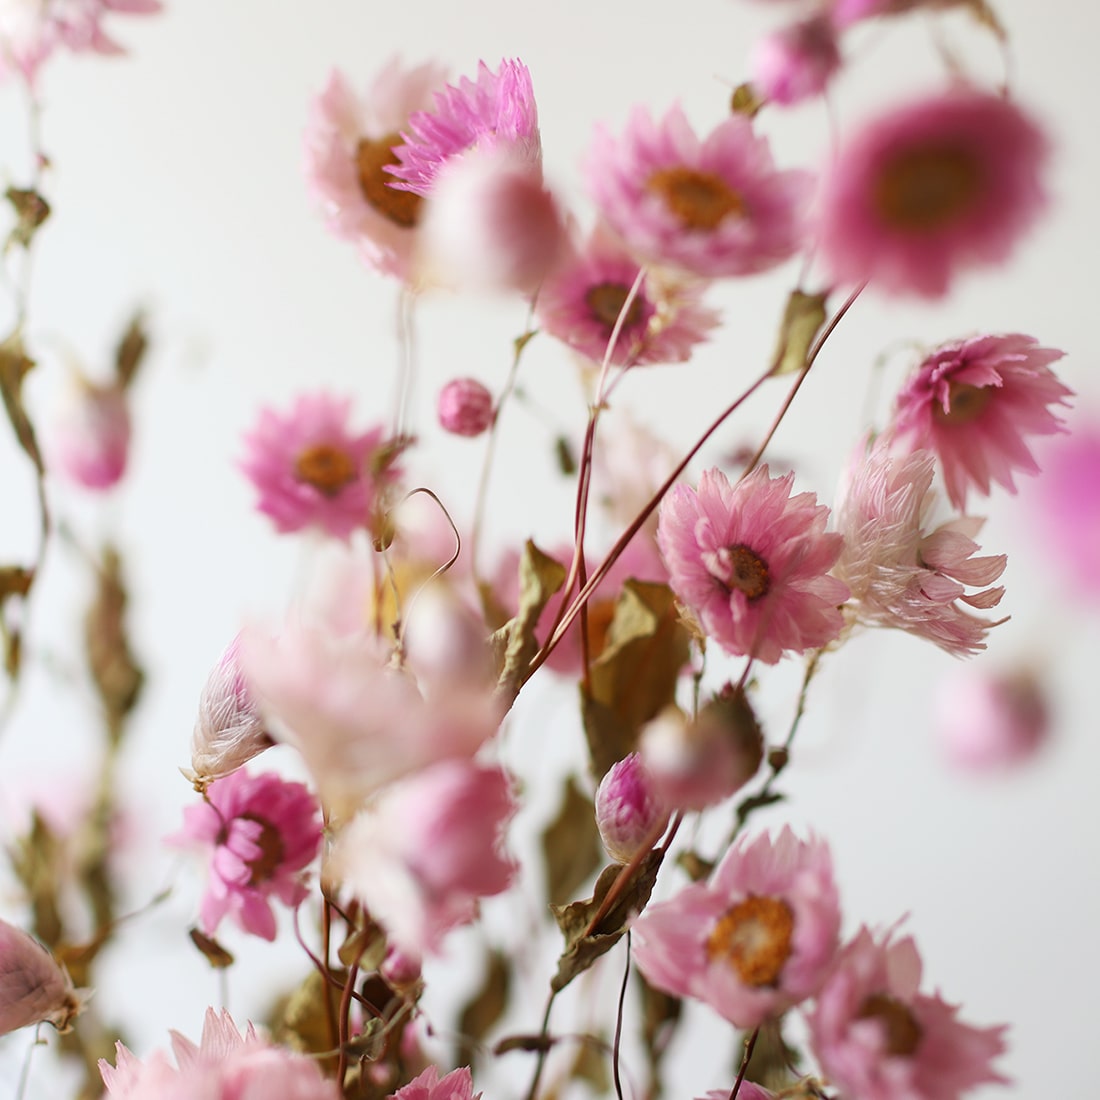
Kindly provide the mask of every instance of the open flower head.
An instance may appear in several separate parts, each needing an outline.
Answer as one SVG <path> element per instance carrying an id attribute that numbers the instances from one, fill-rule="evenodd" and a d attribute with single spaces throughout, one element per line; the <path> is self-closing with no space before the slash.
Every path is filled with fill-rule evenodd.
<path id="1" fill-rule="evenodd" d="M 474 1094 L 471 1070 L 467 1067 L 461 1067 L 441 1077 L 438 1068 L 434 1065 L 429 1065 L 426 1069 L 406 1085 L 393 1094 L 390 1100 L 480 1100 L 481 1093 Z"/>

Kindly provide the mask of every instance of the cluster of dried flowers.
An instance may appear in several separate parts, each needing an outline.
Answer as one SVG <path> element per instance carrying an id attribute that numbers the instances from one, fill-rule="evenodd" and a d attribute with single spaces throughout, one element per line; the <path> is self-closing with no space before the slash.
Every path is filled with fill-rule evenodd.
<path id="1" fill-rule="evenodd" d="M 752 812 L 772 802 L 799 720 L 778 739 L 756 721 L 751 673 L 802 656 L 806 683 L 858 629 L 899 628 L 963 658 L 986 648 L 1006 556 L 980 553 L 975 500 L 1037 471 L 1032 440 L 1061 432 L 1070 393 L 1051 368 L 1063 353 L 1019 332 L 971 336 L 927 350 L 898 392 L 888 421 L 858 443 L 832 508 L 762 462 L 765 446 L 732 478 L 717 466 L 680 481 L 698 446 L 681 462 L 641 432 L 618 457 L 599 431 L 610 395 L 641 365 L 684 363 L 722 324 L 707 287 L 803 260 L 802 280 L 789 299 L 776 358 L 715 424 L 769 377 L 791 375 L 795 393 L 833 328 L 863 290 L 940 299 L 961 270 L 1002 263 L 1043 210 L 1047 140 L 1035 119 L 1009 96 L 953 76 L 943 89 L 860 120 L 819 169 L 776 166 L 763 127 L 768 111 L 819 95 L 843 76 L 845 47 L 861 25 L 943 3 L 825 0 L 760 44 L 734 112 L 700 135 L 680 108 L 635 110 L 620 135 L 597 127 L 583 169 L 596 217 L 586 230 L 545 182 L 533 79 L 518 59 L 451 82 L 438 64 L 387 64 L 361 95 L 336 71 L 312 105 L 305 143 L 307 177 L 329 229 L 352 244 L 367 266 L 420 294 L 439 286 L 511 292 L 530 307 L 539 329 L 599 371 L 578 465 L 574 539 L 556 552 L 504 547 L 487 575 L 458 530 L 418 530 L 404 521 L 415 444 L 409 424 L 358 423 L 351 398 L 311 391 L 283 409 L 263 408 L 241 442 L 240 468 L 279 534 L 311 530 L 348 547 L 342 574 L 276 631 L 250 624 L 229 645 L 202 692 L 186 775 L 197 793 L 171 843 L 207 854 L 206 885 L 193 938 L 216 967 L 231 959 L 215 938 L 228 918 L 248 935 L 276 939 L 278 906 L 291 908 L 312 973 L 273 1038 L 209 1009 L 199 1046 L 173 1033 L 174 1064 L 160 1052 L 141 1060 L 122 1045 L 101 1066 L 103 1087 L 113 1097 L 397 1097 L 401 1100 L 472 1100 L 475 1073 L 428 1064 L 417 1027 L 423 961 L 518 878 L 507 830 L 525 795 L 500 755 L 515 700 L 538 669 L 579 682 L 593 791 L 571 806 L 571 836 L 597 832 L 609 859 L 587 900 L 571 898 L 599 869 L 591 860 L 550 900 L 565 942 L 550 988 L 552 998 L 621 941 L 653 992 L 703 1002 L 748 1036 L 740 1069 L 711 1096 L 950 1100 L 999 1075 L 1005 1028 L 972 1026 L 941 995 L 922 989 L 918 948 L 895 928 L 844 932 L 831 851 L 821 837 L 749 830 Z M 98 943 L 75 950 L 35 907 L 35 939 L 0 922 L 0 1031 L 44 1022 L 78 1030 L 93 961 L 114 926 L 101 921 Z M 47 449 L 49 467 L 89 489 L 106 490 L 124 475 L 130 428 L 126 392 L 141 354 L 137 328 L 120 344 L 117 377 L 106 386 L 81 382 Z M 56 47 L 110 49 L 100 21 L 109 11 L 152 12 L 154 0 L 47 0 L 0 4 L 1 67 L 32 86 L 39 66 Z M 1042 737 L 1043 705 L 1034 683 L 991 684 L 961 738 L 975 763 L 1026 755 Z M 120 732 L 141 680 L 119 630 L 126 598 L 108 562 L 100 620 L 101 695 Z M 446 432 L 491 441 L 507 395 L 465 376 L 441 389 L 437 415 Z M 667 859 L 684 820 L 709 811 L 733 820 L 728 844 L 713 858 Z M 622 536 L 599 557 L 584 544 L 592 485 L 596 483 Z M 807 1024 L 802 1060 L 749 1061 L 758 1039 L 783 1050 L 782 1024 L 795 1011 Z M 4 346 L 5 402 L 20 433 L 18 381 L 30 366 L 17 331 Z M 708 646 L 743 661 L 739 681 L 700 691 Z M 297 749 L 308 784 L 259 768 L 277 742 Z M 513 1042 L 533 1058 L 532 1098 L 553 1040 L 548 1006 L 542 1032 Z M 1080 460 L 1065 458 L 1063 515 L 1072 510 Z M 5 579 L 4 599 L 26 597 L 31 572 Z M 759 776 L 763 787 L 731 810 L 731 798 Z M 26 840 L 24 884 L 43 849 Z M 1096 568 L 1096 535 L 1078 557 Z M 43 472 L 33 435 L 18 438 Z M 649 1064 L 658 1089 L 661 1057 L 654 1045 Z M 31 190 L 16 195 L 32 219 Z"/>

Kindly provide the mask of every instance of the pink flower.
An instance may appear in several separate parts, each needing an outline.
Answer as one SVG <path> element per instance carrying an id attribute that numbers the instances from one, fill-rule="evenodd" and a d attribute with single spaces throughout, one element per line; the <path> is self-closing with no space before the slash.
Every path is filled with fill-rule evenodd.
<path id="1" fill-rule="evenodd" d="M 589 189 L 603 218 L 620 235 L 629 249 L 648 262 L 666 264 L 702 276 L 747 275 L 774 267 L 799 251 L 802 241 L 802 209 L 809 192 L 809 177 L 801 171 L 776 171 L 766 140 L 753 134 L 750 121 L 739 115 L 724 120 L 703 141 L 698 138 L 679 107 L 674 107 L 656 124 L 644 108 L 635 108 L 623 138 L 616 142 L 604 128 L 599 128 L 585 164 Z"/>
<path id="2" fill-rule="evenodd" d="M 391 170 L 393 175 L 403 181 L 406 189 L 418 195 L 429 195 L 442 165 L 471 148 L 485 153 L 499 150 L 537 167 L 541 165 L 541 148 L 536 107 L 529 69 L 519 60 L 503 60 L 495 74 L 481 61 L 476 82 L 463 77 L 457 86 L 448 85 L 434 95 L 434 108 L 412 114 L 402 135 L 405 143 L 395 150 L 401 164 Z"/>
<path id="3" fill-rule="evenodd" d="M 342 73 L 334 69 L 323 91 L 312 101 L 304 141 L 306 178 L 332 233 L 355 244 L 366 263 L 381 272 L 404 280 L 410 275 L 421 212 L 421 197 L 391 186 L 397 180 L 390 170 L 399 163 L 394 150 L 402 144 L 401 132 L 412 113 L 429 107 L 432 92 L 443 85 L 447 72 L 433 62 L 406 69 L 396 57 L 383 67 L 361 100 L 355 95 Z"/>
<path id="4" fill-rule="evenodd" d="M 794 474 L 772 479 L 764 465 L 733 486 L 718 468 L 703 473 L 698 491 L 677 484 L 661 504 L 657 539 L 669 569 L 671 585 L 680 601 L 697 617 L 705 632 L 732 654 L 749 655 L 771 665 L 777 663 L 786 651 L 801 652 L 825 645 L 839 635 L 844 622 L 837 608 L 848 596 L 847 586 L 828 573 L 842 550 L 841 536 L 825 533 L 828 511 L 811 492 L 790 497 Z"/>
<path id="5" fill-rule="evenodd" d="M 846 27 L 861 20 L 878 16 L 900 15 L 923 8 L 935 10 L 968 5 L 972 0 L 832 0 L 831 14 L 839 26 Z"/>
<path id="6" fill-rule="evenodd" d="M 440 762 L 383 789 L 369 809 L 359 814 L 337 835 L 325 876 L 359 898 L 386 929 L 391 943 L 414 955 L 437 952 L 447 931 L 476 918 L 478 898 L 503 892 L 512 881 L 516 866 L 499 852 L 500 835 L 515 810 L 511 781 L 503 770 L 460 760 Z"/>
<path id="7" fill-rule="evenodd" d="M 492 394 L 481 382 L 472 378 L 459 378 L 447 383 L 440 392 L 437 402 L 437 416 L 442 427 L 450 433 L 468 437 L 478 437 L 491 426 L 495 413 Z"/>
<path id="8" fill-rule="evenodd" d="M 88 990 L 76 990 L 66 970 L 41 943 L 22 930 L 0 919 L 0 1035 L 34 1024 L 49 1022 L 61 1033 L 69 1031 L 73 1020 L 82 1010 Z"/>
<path id="9" fill-rule="evenodd" d="M 891 430 L 902 444 L 913 450 L 924 448 L 934 451 L 939 458 L 949 498 L 957 508 L 964 508 L 967 489 L 973 487 L 987 496 L 994 481 L 1014 492 L 1013 469 L 1035 474 L 1040 470 L 1024 440 L 1029 435 L 1048 435 L 1063 430 L 1063 422 L 1048 406 L 1066 403 L 1072 391 L 1060 383 L 1048 366 L 1065 354 L 1059 350 L 1041 347 L 1032 336 L 1012 334 L 980 337 L 943 346 L 927 357 L 899 394 Z"/>
<path id="10" fill-rule="evenodd" d="M 765 1088 L 752 1082 L 743 1080 L 737 1095 L 737 1100 L 775 1100 L 776 1094 Z M 732 1081 L 731 1086 L 727 1088 L 709 1091 L 696 1100 L 728 1100 L 732 1090 Z"/>
<path id="11" fill-rule="evenodd" d="M 642 267 L 605 230 L 598 229 L 543 281 L 536 304 L 539 326 L 594 362 L 603 360 L 616 323 Z M 610 361 L 615 366 L 684 362 L 719 323 L 719 313 L 702 305 L 702 285 L 674 280 L 657 272 L 647 272 L 625 314 Z"/>
<path id="12" fill-rule="evenodd" d="M 108 1095 L 123 1100 L 245 1100 L 258 1096 L 290 1100 L 340 1100 L 341 1091 L 336 1082 L 325 1078 L 314 1059 L 271 1044 L 258 1035 L 251 1023 L 242 1035 L 225 1009 L 219 1015 L 211 1007 L 206 1012 L 200 1046 L 172 1031 L 172 1045 L 177 1065 L 173 1066 L 162 1051 L 143 1063 L 120 1042 L 116 1043 L 116 1066 L 101 1058 L 99 1067 Z"/>
<path id="13" fill-rule="evenodd" d="M 865 927 L 844 951 L 820 993 L 810 1020 L 812 1046 L 826 1076 L 846 1094 L 864 1100 L 957 1100 L 965 1090 L 986 1082 L 1005 1083 L 1006 1079 L 992 1069 L 992 1060 L 1004 1051 L 1004 1027 L 976 1028 L 957 1020 L 957 1009 L 938 997 L 920 993 L 921 963 L 915 944 L 909 936 L 891 944 L 889 934 L 879 943 Z"/>
<path id="14" fill-rule="evenodd" d="M 827 15 L 817 15 L 782 29 L 758 41 L 752 56 L 753 85 L 766 100 L 783 105 L 790 105 L 823 92 L 831 78 L 839 69 L 841 60 L 834 23 Z"/>
<path id="15" fill-rule="evenodd" d="M 131 437 L 131 420 L 126 394 L 120 385 L 101 386 L 78 376 L 67 390 L 52 426 L 47 448 L 51 467 L 68 480 L 84 488 L 97 491 L 109 489 L 119 482 L 125 473 Z"/>
<path id="16" fill-rule="evenodd" d="M 382 491 L 401 474 L 394 462 L 401 446 L 387 439 L 381 426 L 356 434 L 347 427 L 351 401 L 320 394 L 300 396 L 287 414 L 280 414 L 269 408 L 261 410 L 257 424 L 245 438 L 246 452 L 240 467 L 259 492 L 258 509 L 273 520 L 278 532 L 292 532 L 317 525 L 335 538 L 347 539 L 356 528 L 371 527 L 377 522 Z"/>
<path id="17" fill-rule="evenodd" d="M 276 925 L 270 902 L 272 896 L 290 907 L 299 904 L 307 894 L 302 872 L 316 856 L 322 836 L 317 800 L 302 783 L 288 782 L 271 773 L 251 775 L 242 769 L 210 784 L 201 803 L 184 809 L 184 828 L 168 840 L 175 845 L 193 844 L 213 848 L 208 885 L 201 906 L 202 930 L 211 936 L 227 913 L 244 930 L 269 941 L 275 939 Z"/>
<path id="18" fill-rule="evenodd" d="M 649 906 L 633 927 L 635 958 L 646 979 L 663 991 L 704 1001 L 737 1027 L 751 1028 L 815 994 L 824 979 L 836 952 L 840 915 L 829 850 L 822 840 L 801 841 L 786 826 L 775 841 L 766 833 L 751 841 L 742 836 L 723 858 L 709 882 L 690 885 L 669 901 Z"/>
<path id="19" fill-rule="evenodd" d="M 631 753 L 611 767 L 599 784 L 595 798 L 595 816 L 601 839 L 609 855 L 620 863 L 628 863 L 647 841 L 652 845 L 659 837 L 653 835 L 668 822 L 668 811 L 656 795 L 648 772 L 638 753 Z"/>
<path id="20" fill-rule="evenodd" d="M 991 585 L 1003 572 L 1007 560 L 1005 555 L 974 557 L 980 547 L 973 540 L 985 521 L 964 515 L 928 531 L 928 518 L 937 500 L 931 488 L 935 462 L 931 452 L 919 451 L 903 456 L 892 456 L 882 438 L 853 464 L 836 506 L 837 526 L 844 538 L 844 550 L 837 564 L 837 573 L 851 589 L 852 609 L 857 622 L 901 629 L 930 640 L 952 654 L 962 656 L 985 648 L 984 636 L 994 623 L 974 615 L 960 605 L 983 610 L 997 606 L 1004 593 L 1003 587 L 985 587 L 969 594 L 966 587 Z"/>
<path id="21" fill-rule="evenodd" d="M 1010 101 L 974 89 L 961 87 L 906 105 L 870 122 L 840 149 L 821 189 L 820 248 L 834 278 L 844 283 L 869 279 L 887 291 L 937 297 L 945 294 L 955 273 L 962 268 L 1006 261 L 1017 239 L 1032 226 L 1046 203 L 1041 177 L 1047 160 L 1047 139 L 1036 123 Z"/>
<path id="22" fill-rule="evenodd" d="M 481 1093 L 474 1094 L 471 1071 L 468 1067 L 459 1068 L 440 1078 L 438 1068 L 434 1065 L 429 1065 L 426 1069 L 408 1084 L 392 1094 L 391 1100 L 479 1100 Z"/>

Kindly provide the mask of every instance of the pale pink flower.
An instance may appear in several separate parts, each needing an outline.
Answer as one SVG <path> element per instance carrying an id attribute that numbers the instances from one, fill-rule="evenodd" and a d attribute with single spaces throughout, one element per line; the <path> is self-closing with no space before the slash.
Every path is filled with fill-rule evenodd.
<path id="1" fill-rule="evenodd" d="M 951 760 L 962 767 L 982 771 L 1018 764 L 1032 757 L 1045 742 L 1050 732 L 1050 709 L 1045 690 L 1034 670 L 1027 668 L 988 672 L 968 666 L 939 684 L 935 701 L 936 730 L 940 741 Z"/>
<path id="2" fill-rule="evenodd" d="M 88 991 L 75 989 L 66 969 L 57 962 L 46 948 L 30 935 L 5 921 L 0 920 L 0 1035 L 34 1024 L 49 1022 L 60 1032 L 68 1032 L 75 1018 L 82 1010 Z"/>
<path id="3" fill-rule="evenodd" d="M 176 1065 L 172 1065 L 165 1054 L 159 1050 L 143 1063 L 120 1042 L 116 1043 L 116 1063 L 114 1067 L 102 1058 L 99 1067 L 108 1095 L 123 1100 L 247 1100 L 256 1096 L 282 1100 L 340 1100 L 341 1090 L 335 1081 L 325 1078 L 314 1059 L 273 1044 L 258 1034 L 251 1023 L 242 1035 L 225 1009 L 220 1014 L 210 1007 L 206 1013 L 199 1046 L 175 1031 L 171 1033 Z"/>
<path id="4" fill-rule="evenodd" d="M 737 1100 L 775 1100 L 776 1094 L 765 1088 L 751 1081 L 743 1080 L 737 1095 Z M 696 1100 L 729 1100 L 732 1089 L 732 1081 L 730 1087 L 716 1090 L 711 1090 Z"/>
<path id="5" fill-rule="evenodd" d="M 611 767 L 600 782 L 594 799 L 596 822 L 603 844 L 610 857 L 622 863 L 628 863 L 648 840 L 650 846 L 660 837 L 656 835 L 668 821 L 668 810 L 656 795 L 651 778 L 638 753 L 631 753 Z"/>
<path id="6" fill-rule="evenodd" d="M 440 1078 L 438 1067 L 430 1064 L 426 1069 L 408 1084 L 395 1092 L 389 1100 L 479 1100 L 481 1093 L 474 1094 L 471 1071 L 468 1067 L 460 1067 Z"/>
<path id="7" fill-rule="evenodd" d="M 1035 474 L 1040 471 L 1024 439 L 1028 436 L 1052 434 L 1064 430 L 1063 421 L 1049 406 L 1066 405 L 1073 392 L 1061 383 L 1048 367 L 1065 353 L 1040 346 L 1033 337 L 1017 334 L 984 336 L 946 345 L 927 356 L 899 394 L 890 431 L 908 450 L 929 449 L 937 454 L 950 501 L 962 510 L 970 487 L 988 496 L 993 481 L 1014 492 L 1013 470 Z"/>
<path id="8" fill-rule="evenodd" d="M 419 195 L 430 195 L 437 175 L 447 162 L 471 149 L 483 152 L 502 151 L 537 168 L 541 168 L 541 147 L 536 106 L 529 69 L 519 60 L 503 60 L 495 73 L 480 61 L 476 82 L 463 76 L 457 85 L 448 85 L 434 94 L 434 107 L 412 114 L 402 135 L 404 142 L 396 151 L 401 164 L 390 170 L 408 190 Z"/>
<path id="9" fill-rule="evenodd" d="M 966 1091 L 981 1083 L 1007 1083 L 993 1068 L 992 1061 L 1005 1050 L 1004 1027 L 977 1028 L 957 1020 L 957 1009 L 938 996 L 920 993 L 921 960 L 911 937 L 891 942 L 889 933 L 878 942 L 865 927 L 839 956 L 835 968 L 821 990 L 809 1021 L 813 1049 L 825 1075 L 846 1095 L 866 1100 L 957 1100 Z"/>
<path id="10" fill-rule="evenodd" d="M 325 870 L 326 878 L 360 899 L 386 930 L 391 943 L 415 955 L 438 952 L 446 932 L 476 918 L 478 898 L 502 893 L 512 881 L 516 866 L 500 852 L 500 836 L 516 808 L 510 778 L 499 768 L 478 765 L 468 760 L 446 760 L 383 788 L 373 803 L 338 833 Z"/>
<path id="11" fill-rule="evenodd" d="M 347 539 L 355 529 L 376 526 L 383 490 L 401 474 L 395 460 L 401 445 L 388 440 L 381 426 L 357 433 L 348 427 L 351 401 L 320 393 L 298 397 L 289 412 L 281 413 L 269 408 L 262 409 L 255 427 L 244 437 L 246 452 L 239 465 L 259 493 L 257 508 L 273 520 L 278 531 L 286 533 L 316 525 L 335 538 Z"/>
<path id="12" fill-rule="evenodd" d="M 396 181 L 390 170 L 399 163 L 393 150 L 402 144 L 401 132 L 412 113 L 430 107 L 432 92 L 444 85 L 446 70 L 433 62 L 407 68 L 395 57 L 384 66 L 361 99 L 341 72 L 333 70 L 323 91 L 312 101 L 304 141 L 306 178 L 332 233 L 355 244 L 366 263 L 380 272 L 406 280 L 411 272 L 422 206 L 420 197 L 390 185 Z"/>
<path id="13" fill-rule="evenodd" d="M 1002 262 L 1045 207 L 1046 194 L 1042 180 L 1047 158 L 1047 139 L 1036 123 L 1016 105 L 1001 97 L 964 86 L 898 108 L 869 122 L 840 148 L 823 183 L 820 206 L 820 243 L 823 257 L 834 278 L 842 282 L 869 280 L 886 291 L 941 297 L 959 269 Z"/>
<path id="14" fill-rule="evenodd" d="M 235 771 L 273 743 L 265 728 L 263 718 L 243 676 L 239 664 L 239 638 L 235 638 L 226 649 L 218 663 L 211 671 L 200 695 L 198 715 L 192 736 L 192 760 L 190 769 L 180 769 L 200 792 L 211 782 Z"/>
<path id="15" fill-rule="evenodd" d="M 763 465 L 733 486 L 718 468 L 704 472 L 697 491 L 681 484 L 673 487 L 661 505 L 657 539 L 669 569 L 671 586 L 679 599 L 697 618 L 705 632 L 731 654 L 751 656 L 771 665 L 777 663 L 785 652 L 801 652 L 826 645 L 840 634 L 844 622 L 837 608 L 849 595 L 846 585 L 828 573 L 841 553 L 841 536 L 824 532 L 829 510 L 810 492 L 790 497 L 794 474 L 772 479 Z"/>
<path id="16" fill-rule="evenodd" d="M 269 941 L 275 938 L 276 924 L 270 901 L 274 897 L 289 907 L 299 904 L 307 894 L 304 871 L 317 854 L 322 834 L 318 801 L 302 783 L 288 782 L 271 773 L 252 775 L 242 769 L 208 785 L 203 802 L 184 808 L 184 829 L 168 839 L 173 845 L 212 848 L 207 888 L 201 904 L 201 923 L 204 933 L 213 935 L 222 919 L 229 914 L 242 929 Z"/>
<path id="17" fill-rule="evenodd" d="M 290 626 L 274 639 L 258 629 L 247 629 L 242 633 L 241 665 L 275 736 L 296 746 L 310 770 L 326 811 L 336 818 L 349 819 L 380 786 L 444 758 L 471 756 L 498 728 L 501 716 L 499 704 L 476 683 L 454 686 L 432 702 L 425 701 L 408 675 L 386 666 L 388 655 L 372 636 L 355 635 L 340 637 L 314 627 Z"/>
<path id="18" fill-rule="evenodd" d="M 819 14 L 768 35 L 756 44 L 751 60 L 754 87 L 768 102 L 789 105 L 820 94 L 840 67 L 841 61 L 836 28 L 831 18 L 824 14 Z"/>
<path id="19" fill-rule="evenodd" d="M 669 901 L 648 906 L 633 928 L 634 957 L 647 980 L 665 992 L 702 1000 L 737 1027 L 752 1028 L 816 993 L 833 961 L 841 919 L 829 850 L 822 840 L 799 841 L 786 826 L 774 841 L 765 833 L 750 841 L 743 835 L 729 850 L 708 881 L 690 885 Z"/>
<path id="20" fill-rule="evenodd" d="M 46 443 L 49 467 L 71 482 L 89 490 L 106 490 L 118 483 L 125 473 L 131 438 L 131 419 L 126 393 L 120 385 L 98 385 L 78 375 L 66 390 L 52 422 Z"/>
<path id="21" fill-rule="evenodd" d="M 598 228 L 548 276 L 540 288 L 535 307 L 540 327 L 594 362 L 602 362 L 618 319 L 642 268 L 605 229 Z M 648 270 L 625 313 L 610 361 L 615 366 L 685 362 L 720 322 L 718 312 L 702 305 L 703 285 Z"/>
<path id="22" fill-rule="evenodd" d="M 777 171 L 765 138 L 754 135 L 751 122 L 741 115 L 725 119 L 703 140 L 695 134 L 679 106 L 673 108 L 657 123 L 643 107 L 634 109 L 623 137 L 617 141 L 602 127 L 598 129 L 585 164 L 589 190 L 603 218 L 639 258 L 707 277 L 745 275 L 770 269 L 797 253 L 802 245 L 803 207 L 809 196 L 810 177 L 802 171 Z"/>
<path id="23" fill-rule="evenodd" d="M 625 409 L 617 408 L 614 415 L 601 422 L 601 430 L 593 456 L 591 498 L 597 500 L 608 516 L 622 528 L 633 522 L 642 509 L 648 505 L 677 463 L 679 456 L 670 443 L 648 427 L 635 421 Z M 658 518 L 656 508 L 650 514 L 639 536 L 655 540 Z"/>
<path id="24" fill-rule="evenodd" d="M 437 401 L 437 415 L 441 426 L 450 433 L 468 437 L 476 437 L 485 432 L 492 424 L 495 414 L 493 396 L 484 384 L 474 378 L 458 378 L 449 382 L 441 389 Z"/>
<path id="25" fill-rule="evenodd" d="M 989 587 L 1005 570 L 1006 555 L 974 557 L 980 547 L 973 540 L 985 521 L 963 515 L 929 530 L 930 515 L 937 501 L 932 486 L 935 459 L 928 450 L 900 456 L 890 455 L 887 442 L 881 439 L 855 460 L 841 489 L 835 512 L 837 526 L 844 539 L 844 550 L 835 569 L 851 590 L 851 611 L 857 621 L 870 625 L 902 629 L 928 639 L 954 655 L 968 655 L 985 648 L 985 635 L 994 623 L 971 613 L 967 608 L 983 610 L 997 606 L 1004 593 L 1003 587 Z"/>

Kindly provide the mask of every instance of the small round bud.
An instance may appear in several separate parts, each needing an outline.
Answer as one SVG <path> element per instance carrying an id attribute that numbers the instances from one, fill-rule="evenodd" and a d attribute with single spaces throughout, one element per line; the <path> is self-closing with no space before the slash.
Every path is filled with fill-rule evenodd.
<path id="1" fill-rule="evenodd" d="M 100 386 L 78 377 L 70 388 L 53 422 L 48 451 L 52 467 L 70 481 L 90 490 L 105 490 L 114 486 L 123 476 L 127 462 L 131 432 L 130 415 L 125 394 L 120 386 Z"/>
<path id="2" fill-rule="evenodd" d="M 829 17 L 821 15 L 783 29 L 759 41 L 753 54 L 753 84 L 766 100 L 783 105 L 790 105 L 821 93 L 841 65 L 836 32 Z"/>
<path id="3" fill-rule="evenodd" d="M 612 766 L 599 785 L 595 800 L 596 821 L 605 849 L 612 858 L 623 863 L 629 862 L 660 826 L 668 821 L 668 813 L 654 792 L 650 776 L 637 753 L 632 753 Z"/>
<path id="4" fill-rule="evenodd" d="M 472 378 L 459 378 L 447 383 L 439 393 L 437 409 L 439 422 L 446 431 L 466 437 L 476 437 L 488 429 L 492 423 L 495 415 L 492 394 L 482 383 Z"/>

